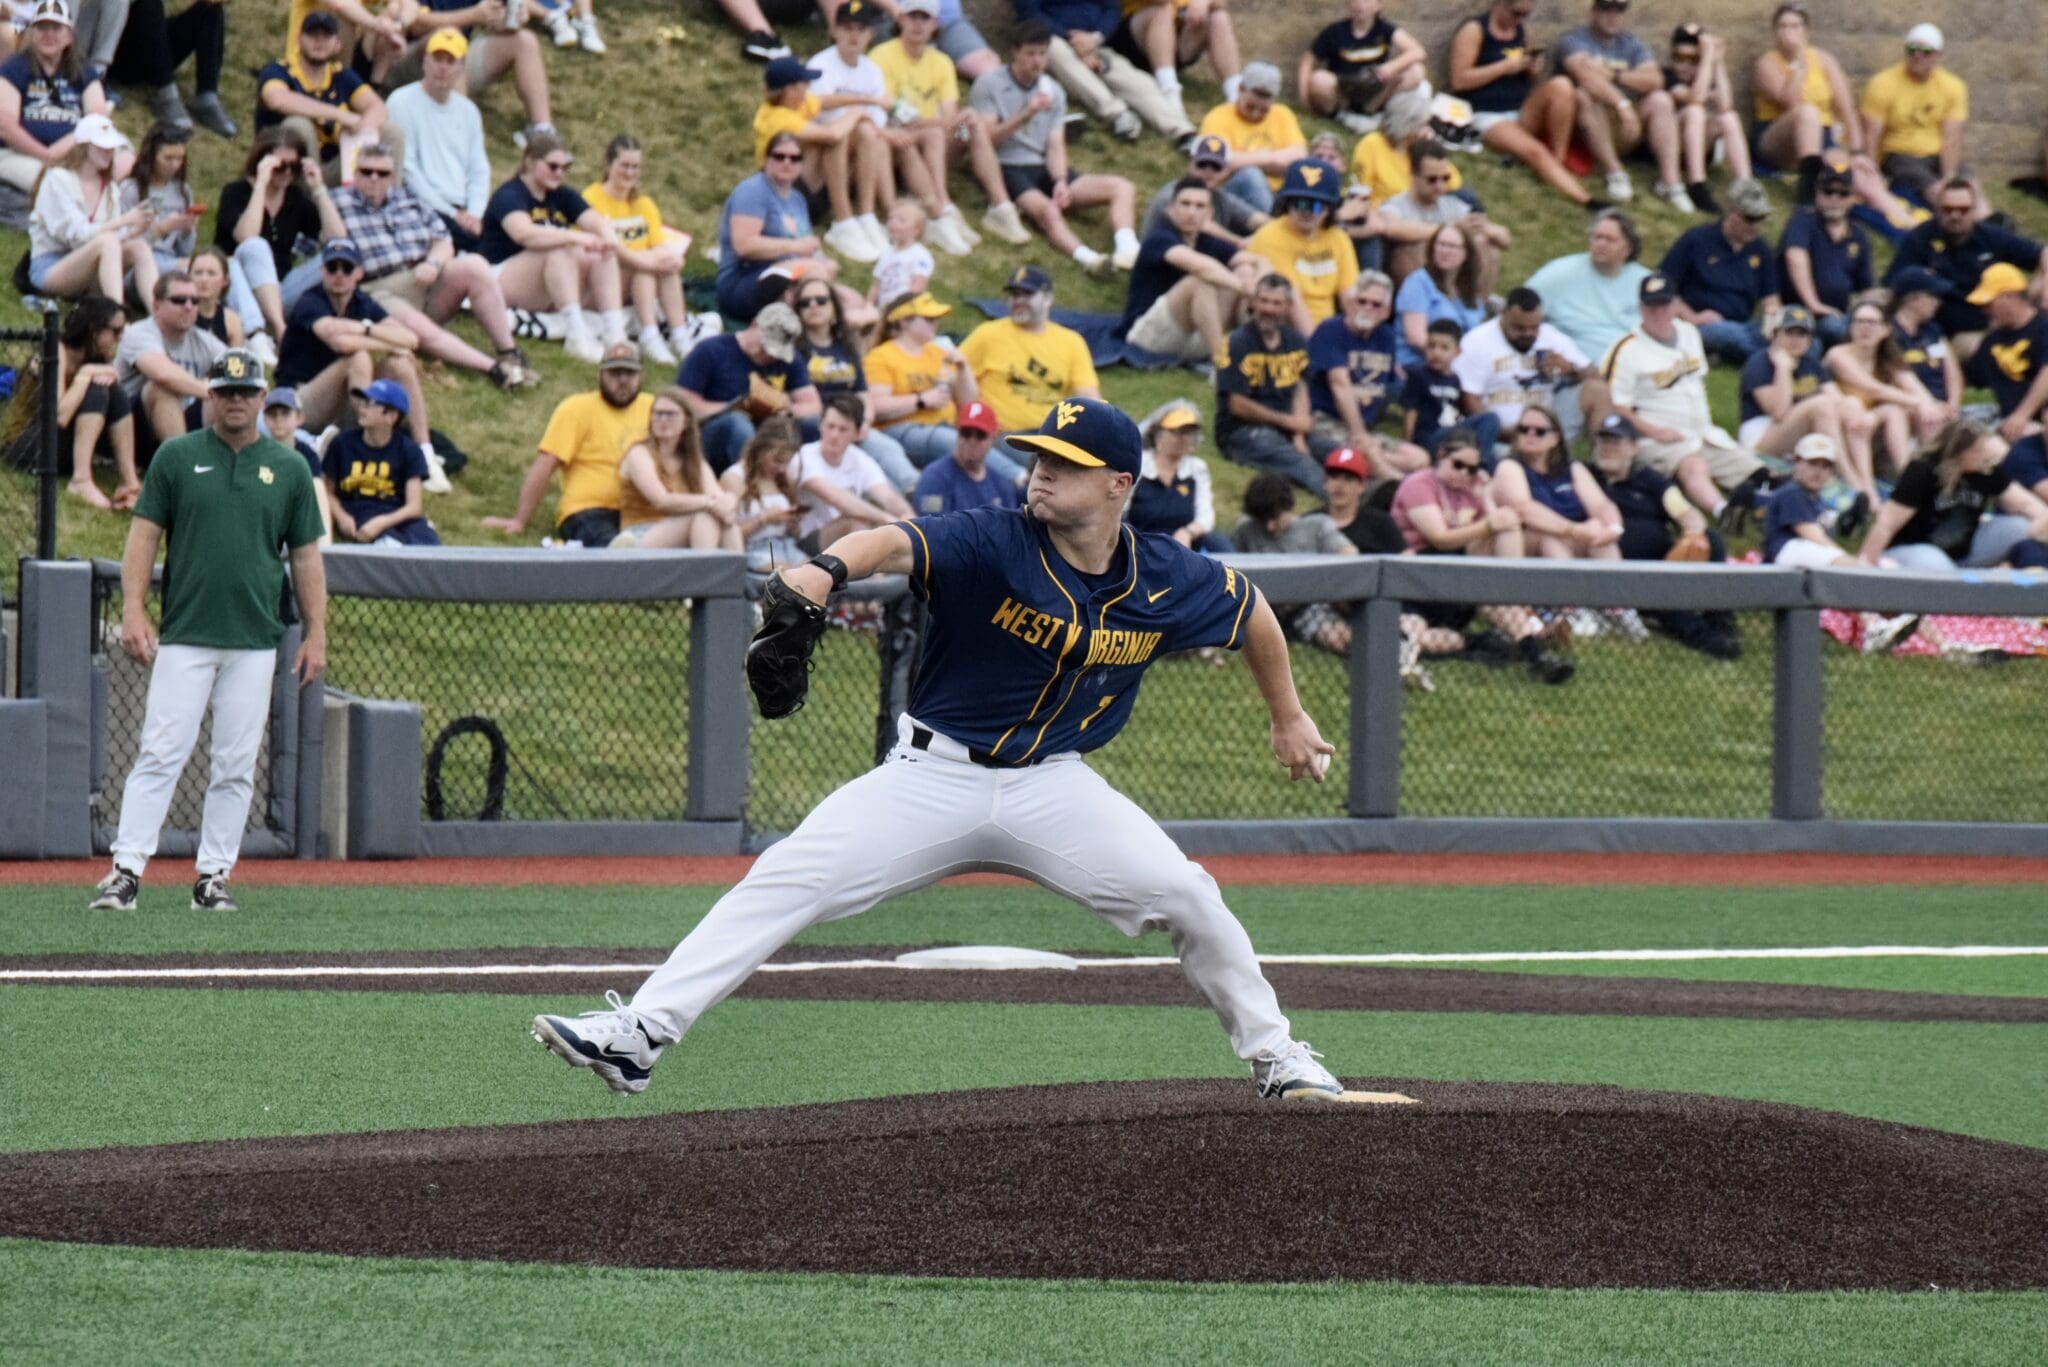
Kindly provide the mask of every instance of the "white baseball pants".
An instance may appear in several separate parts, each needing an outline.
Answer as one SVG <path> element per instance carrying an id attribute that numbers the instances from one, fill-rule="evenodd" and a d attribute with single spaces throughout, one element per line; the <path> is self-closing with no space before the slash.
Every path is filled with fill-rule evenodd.
<path id="1" fill-rule="evenodd" d="M 723 897 L 636 993 L 630 1006 L 658 1034 L 677 1039 L 781 947 L 811 925 L 854 916 L 881 902 L 959 872 L 992 871 L 1021 875 L 1095 912 L 1130 937 L 1166 929 L 1189 981 L 1220 1018 L 1240 1059 L 1286 1046 L 1291 1034 L 1244 929 L 1225 904 L 1210 873 L 1186 857 L 1148 815 L 1070 752 L 1023 770 L 975 766 L 958 743 L 936 735 L 922 752 L 909 744 L 913 721 L 906 716 L 887 762 L 829 794 L 792 834 L 765 852 L 742 882 Z"/>
<path id="2" fill-rule="evenodd" d="M 153 667 L 137 756 L 125 782 L 118 830 L 113 847 L 114 862 L 140 876 L 154 853 L 169 804 L 193 748 L 207 707 L 212 706 L 211 765 L 196 866 L 201 874 L 230 872 L 236 861 L 253 793 L 254 767 L 269 716 L 276 652 L 272 650 L 235 650 L 173 644 L 160 646 Z"/>

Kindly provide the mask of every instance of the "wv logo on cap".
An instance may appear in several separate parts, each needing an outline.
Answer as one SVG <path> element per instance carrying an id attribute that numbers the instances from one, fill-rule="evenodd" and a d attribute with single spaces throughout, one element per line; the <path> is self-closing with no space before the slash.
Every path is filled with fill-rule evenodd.
<path id="1" fill-rule="evenodd" d="M 1080 419 L 1085 413 L 1083 406 L 1077 403 L 1063 401 L 1056 406 L 1055 423 L 1056 430 L 1062 430 Z"/>
<path id="2" fill-rule="evenodd" d="M 1324 172 L 1320 167 L 1304 166 L 1300 168 L 1300 176 L 1304 184 L 1311 189 L 1319 184 Z"/>

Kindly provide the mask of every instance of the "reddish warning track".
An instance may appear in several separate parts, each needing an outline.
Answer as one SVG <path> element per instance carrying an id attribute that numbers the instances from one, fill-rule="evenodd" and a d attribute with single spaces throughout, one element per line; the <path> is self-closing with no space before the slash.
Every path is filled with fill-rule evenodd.
<path id="1" fill-rule="evenodd" d="M 1846 856 L 1788 853 L 1729 855 L 1615 854 L 1264 855 L 1200 857 L 1220 883 L 1278 886 L 1315 884 L 1564 885 L 1644 884 L 1683 886 L 2048 884 L 2048 859 L 1917 856 Z M 236 866 L 237 883 L 270 885 L 570 886 L 591 885 L 725 885 L 737 882 L 752 867 L 752 857 L 530 857 L 478 859 L 427 859 L 381 862 L 250 860 Z M 0 861 L 0 886 L 69 884 L 88 889 L 106 870 L 105 860 Z M 195 873 L 189 860 L 163 860 L 150 865 L 151 883 L 190 882 Z M 974 874 L 947 881 L 963 885 L 1018 882 L 1002 875 Z"/>

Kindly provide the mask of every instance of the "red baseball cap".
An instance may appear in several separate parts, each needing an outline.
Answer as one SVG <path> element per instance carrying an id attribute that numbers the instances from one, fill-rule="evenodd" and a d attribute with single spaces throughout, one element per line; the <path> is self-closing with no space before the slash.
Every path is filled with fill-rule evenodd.
<path id="1" fill-rule="evenodd" d="M 1352 448 L 1344 447 L 1333 451 L 1324 461 L 1325 470 L 1349 474 L 1363 481 L 1370 481 L 1372 477 L 1371 466 L 1364 456 Z"/>
<path id="2" fill-rule="evenodd" d="M 993 411 L 984 403 L 975 400 L 960 410 L 955 426 L 959 430 L 969 430 L 991 435 L 1000 430 L 1000 425 Z"/>

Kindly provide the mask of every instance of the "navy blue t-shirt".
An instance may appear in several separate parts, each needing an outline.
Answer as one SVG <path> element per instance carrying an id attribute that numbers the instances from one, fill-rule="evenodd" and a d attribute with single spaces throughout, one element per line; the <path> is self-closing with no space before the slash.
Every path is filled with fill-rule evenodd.
<path id="1" fill-rule="evenodd" d="M 1421 366 L 1408 372 L 1401 395 L 1403 409 L 1417 415 L 1412 440 L 1426 449 L 1433 449 L 1439 435 L 1464 421 L 1461 402 L 1462 386 L 1455 374 Z"/>
<path id="2" fill-rule="evenodd" d="M 1739 421 L 1745 423 L 1764 414 L 1754 397 L 1755 391 L 1770 384 L 1776 375 L 1771 353 L 1768 349 L 1751 354 L 1740 370 L 1738 380 Z M 1795 404 L 1818 393 L 1827 380 L 1815 345 L 1810 347 L 1794 366 L 1793 400 Z"/>
<path id="3" fill-rule="evenodd" d="M 1395 364 L 1396 334 L 1393 323 L 1383 323 L 1366 337 L 1358 337 L 1339 314 L 1323 321 L 1311 335 L 1308 346 L 1311 405 L 1314 411 L 1341 418 L 1327 377 L 1330 370 L 1346 369 L 1367 427 L 1375 426 L 1401 379 Z"/>
<path id="4" fill-rule="evenodd" d="M 257 75 L 259 98 L 254 125 L 259 129 L 281 125 L 287 116 L 262 104 L 260 91 L 271 82 L 279 82 L 290 93 L 314 100 L 340 110 L 349 108 L 354 94 L 366 85 L 364 79 L 344 63 L 337 63 L 326 84 L 317 90 L 308 88 L 288 64 L 282 61 L 275 61 L 262 68 Z M 314 128 L 320 144 L 318 154 L 323 161 L 333 160 L 339 153 L 340 125 L 330 119 L 314 121 Z"/>
<path id="5" fill-rule="evenodd" d="M 1125 332 L 1185 276 L 1186 272 L 1166 261 L 1166 253 L 1175 247 L 1187 245 L 1169 221 L 1163 223 L 1144 239 L 1130 276 L 1126 304 L 1119 326 L 1119 332 Z M 1193 248 L 1202 254 L 1227 266 L 1237 249 L 1221 238 L 1205 233 L 1198 236 Z"/>
<path id="6" fill-rule="evenodd" d="M 796 359 L 786 363 L 771 359 L 757 367 L 741 347 L 736 334 L 724 333 L 705 339 L 690 349 L 679 369 L 676 383 L 715 404 L 729 404 L 749 393 L 751 375 L 756 373 L 777 389 L 792 395 L 811 384 L 804 364 Z"/>
<path id="7" fill-rule="evenodd" d="M 1318 67 L 1332 72 L 1341 79 L 1355 75 L 1367 68 L 1381 65 L 1390 59 L 1396 27 L 1383 16 L 1378 16 L 1362 39 L 1357 36 L 1349 18 L 1331 24 L 1322 30 L 1312 42 L 1310 50 Z"/>
<path id="8" fill-rule="evenodd" d="M 861 356 L 852 348 L 835 342 L 821 347 L 805 343 L 798 357 L 811 384 L 819 391 L 821 398 L 828 399 L 838 394 L 863 393 L 867 388 Z"/>
<path id="9" fill-rule="evenodd" d="M 1798 535 L 1795 528 L 1807 523 L 1818 524 L 1825 510 L 1819 497 L 1796 483 L 1787 483 L 1774 492 L 1765 509 L 1763 554 L 1766 563 L 1774 561 L 1783 546 Z"/>
<path id="10" fill-rule="evenodd" d="M 1109 742 L 1126 723 L 1146 667 L 1166 654 L 1206 647 L 1241 648 L 1255 591 L 1243 574 L 1160 535 L 1141 535 L 1128 527 L 1105 575 L 1083 575 L 1063 559 L 1040 523 L 1026 512 L 986 509 L 902 522 L 912 546 L 911 590 L 930 607 L 929 624 L 912 686 L 910 710 L 925 725 L 1002 763 L 1019 764 L 1068 751 L 1091 751 Z"/>
<path id="11" fill-rule="evenodd" d="M 1827 306 L 1847 312 L 1852 296 L 1872 287 L 1874 281 L 1869 240 L 1861 227 L 1852 222 L 1848 223 L 1848 235 L 1839 243 L 1829 236 L 1816 210 L 1802 207 L 1791 216 L 1779 242 L 1780 273 L 1789 278 L 1782 265 L 1786 250 L 1798 246 L 1809 253 L 1816 298 Z"/>
<path id="12" fill-rule="evenodd" d="M 564 186 L 558 187 L 544 197 L 536 197 L 516 175 L 493 193 L 487 205 L 478 250 L 492 265 L 507 260 L 523 250 L 504 229 L 506 217 L 520 216 L 547 227 L 573 228 L 590 207 L 579 193 Z"/>
<path id="13" fill-rule="evenodd" d="M 910 502 L 918 514 L 927 516 L 989 507 L 1014 510 L 1020 506 L 1016 484 L 986 471 L 978 479 L 971 477 L 951 456 L 936 461 L 921 473 Z"/>
<path id="14" fill-rule="evenodd" d="M 1945 335 L 1984 330 L 1989 325 L 1983 308 L 1968 303 L 1966 296 L 1975 288 L 1984 270 L 1996 261 L 2014 265 L 2031 276 L 2039 267 L 2042 246 L 2031 239 L 1988 223 L 1980 223 L 1959 240 L 1940 232 L 1938 220 L 1920 224 L 1898 247 L 1885 276 L 1888 283 L 1909 267 L 1920 266 L 1950 281 L 1954 289 L 1941 299 L 1936 319 Z"/>
<path id="15" fill-rule="evenodd" d="M 1987 331 L 1964 371 L 1970 383 L 1991 389 L 2002 415 L 2010 415 L 2024 397 L 2048 359 L 2048 315 L 2037 310 L 2030 322 L 2018 329 L 1994 329 Z"/>
<path id="16" fill-rule="evenodd" d="M 1947 393 L 1947 376 L 1944 361 L 1949 354 L 1949 348 L 1937 321 L 1930 319 L 1912 333 L 1907 333 L 1895 319 L 1893 326 L 1894 335 L 1900 346 L 1902 357 L 1921 380 L 1935 400 L 1944 402 L 1957 397 Z"/>
<path id="17" fill-rule="evenodd" d="M 1248 322 L 1228 336 L 1225 364 L 1218 368 L 1215 379 L 1218 401 L 1216 407 L 1216 436 L 1220 444 L 1246 422 L 1230 414 L 1227 395 L 1243 394 L 1258 404 L 1283 412 L 1289 412 L 1309 364 L 1306 340 L 1290 326 L 1282 325 L 1277 344 L 1268 349 L 1256 324 Z"/>
<path id="18" fill-rule="evenodd" d="M 15 87 L 20 94 L 20 123 L 24 131 L 45 147 L 52 146 L 73 132 L 76 124 L 84 115 L 83 97 L 88 87 L 100 80 L 97 69 L 87 65 L 79 82 L 73 82 L 61 76 L 45 76 L 34 66 L 32 55 L 24 49 L 0 64 L 0 79 Z M 28 40 L 25 34 L 20 41 L 26 44 Z"/>
<path id="19" fill-rule="evenodd" d="M 1671 279 L 1680 298 L 1694 310 L 1718 312 L 1728 322 L 1748 321 L 1764 298 L 1780 293 L 1775 254 L 1761 238 L 1738 250 L 1729 244 L 1718 222 L 1693 227 L 1679 237 L 1665 255 L 1659 270 Z"/>
<path id="20" fill-rule="evenodd" d="M 313 330 L 318 321 L 339 316 L 358 321 L 380 322 L 388 316 L 385 309 L 360 288 L 354 292 L 345 311 L 338 315 L 325 290 L 316 286 L 305 293 L 289 311 L 284 336 L 281 340 L 274 384 L 279 386 L 304 384 L 339 358 Z"/>
<path id="21" fill-rule="evenodd" d="M 402 429 L 395 430 L 390 441 L 383 447 L 372 447 L 358 427 L 337 433 L 328 443 L 321 471 L 334 484 L 339 504 L 358 525 L 404 507 L 406 484 L 410 478 L 426 479 L 428 471 L 423 452 Z"/>
<path id="22" fill-rule="evenodd" d="M 1156 477 L 1140 477 L 1136 483 L 1124 514 L 1125 521 L 1142 533 L 1157 533 L 1169 536 L 1194 522 L 1196 517 L 1196 482 L 1192 476 L 1185 474 L 1169 483 Z"/>

